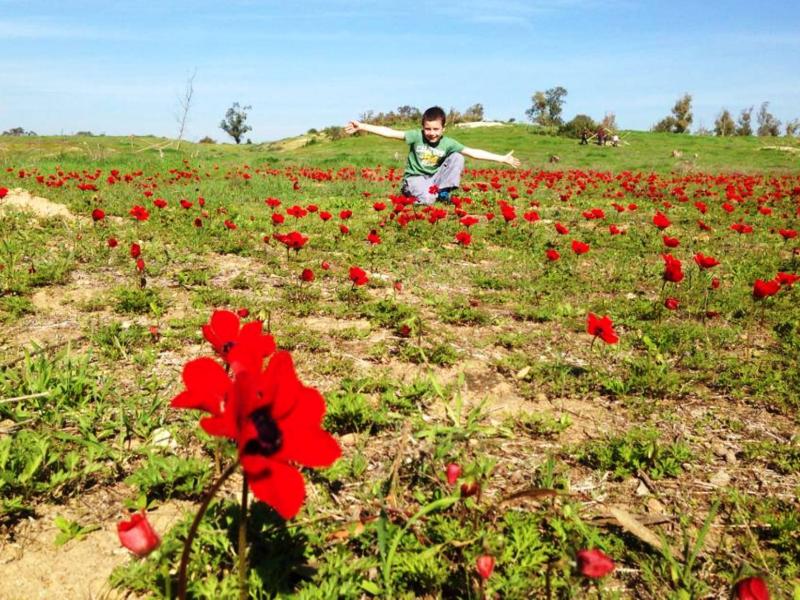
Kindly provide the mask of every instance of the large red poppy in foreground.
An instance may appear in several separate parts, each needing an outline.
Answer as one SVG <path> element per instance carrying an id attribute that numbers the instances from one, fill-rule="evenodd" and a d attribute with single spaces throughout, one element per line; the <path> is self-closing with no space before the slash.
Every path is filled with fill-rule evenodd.
<path id="1" fill-rule="evenodd" d="M 172 406 L 178 408 L 194 408 L 210 413 L 199 422 L 208 434 L 229 438 L 237 443 L 239 459 L 252 491 L 257 498 L 273 507 L 286 520 L 296 515 L 305 499 L 304 480 L 296 466 L 323 467 L 331 465 L 342 453 L 334 438 L 321 427 L 325 409 L 324 399 L 316 389 L 302 385 L 297 377 L 290 354 L 286 352 L 273 353 L 263 368 L 263 346 L 258 343 L 259 338 L 240 338 L 227 355 L 231 374 L 211 358 L 200 358 L 186 364 L 182 375 L 187 389 L 173 399 Z"/>

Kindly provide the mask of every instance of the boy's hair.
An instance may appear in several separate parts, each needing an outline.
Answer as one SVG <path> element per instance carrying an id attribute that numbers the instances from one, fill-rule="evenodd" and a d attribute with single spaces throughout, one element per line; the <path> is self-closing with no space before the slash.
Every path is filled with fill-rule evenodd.
<path id="1" fill-rule="evenodd" d="M 443 128 L 446 124 L 446 114 L 442 108 L 438 106 L 434 106 L 427 109 L 423 114 L 421 119 L 422 123 L 434 121 L 438 120 L 441 121 Z"/>

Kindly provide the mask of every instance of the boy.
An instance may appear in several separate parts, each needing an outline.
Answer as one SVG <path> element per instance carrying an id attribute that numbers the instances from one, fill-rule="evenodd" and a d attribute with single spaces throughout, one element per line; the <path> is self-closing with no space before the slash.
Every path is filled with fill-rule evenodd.
<path id="1" fill-rule="evenodd" d="M 394 139 L 403 139 L 410 146 L 401 190 L 403 194 L 416 198 L 416 204 L 431 205 L 437 200 L 449 202 L 451 191 L 459 186 L 460 180 L 464 167 L 464 156 L 507 164 L 516 168 L 520 166 L 520 161 L 513 156 L 513 150 L 504 156 L 482 150 L 467 147 L 453 139 L 443 135 L 447 116 L 441 107 L 435 106 L 426 110 L 422 117 L 422 130 L 399 131 L 388 127 L 350 121 L 345 127 L 346 133 L 351 134 L 359 131 L 363 131 Z"/>

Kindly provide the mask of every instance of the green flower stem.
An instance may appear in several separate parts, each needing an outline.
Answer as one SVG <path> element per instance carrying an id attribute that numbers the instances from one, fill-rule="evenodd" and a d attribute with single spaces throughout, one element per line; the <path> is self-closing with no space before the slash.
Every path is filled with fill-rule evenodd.
<path id="1" fill-rule="evenodd" d="M 234 462 L 211 487 L 206 494 L 191 525 L 189 532 L 185 541 L 180 564 L 178 578 L 178 596 L 180 600 L 185 600 L 186 596 L 187 578 L 187 570 L 192 543 L 195 536 L 201 520 L 205 513 L 211 501 L 224 482 L 231 476 L 238 466 L 238 462 Z"/>
<path id="2" fill-rule="evenodd" d="M 241 504 L 241 511 L 239 523 L 238 548 L 238 569 L 240 600 L 247 600 L 248 596 L 247 571 L 247 531 L 248 509 L 248 487 L 247 476 L 243 473 L 242 493 Z"/>

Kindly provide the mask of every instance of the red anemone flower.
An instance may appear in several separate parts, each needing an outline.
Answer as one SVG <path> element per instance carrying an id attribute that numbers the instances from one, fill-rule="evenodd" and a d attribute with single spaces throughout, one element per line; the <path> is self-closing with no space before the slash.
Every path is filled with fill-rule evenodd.
<path id="1" fill-rule="evenodd" d="M 96 208 L 92 211 L 91 215 L 94 222 L 96 222 L 104 219 L 106 215 L 105 214 L 105 213 L 102 209 Z"/>
<path id="2" fill-rule="evenodd" d="M 476 569 L 481 579 L 485 580 L 489 578 L 493 572 L 495 564 L 495 559 L 490 555 L 481 555 L 476 560 Z"/>
<path id="3" fill-rule="evenodd" d="M 229 355 L 234 348 L 243 343 L 251 348 L 255 348 L 262 358 L 272 354 L 275 350 L 275 344 L 272 336 L 262 333 L 262 323 L 258 321 L 251 322 L 240 326 L 240 317 L 231 311 L 219 310 L 213 313 L 208 324 L 202 326 L 203 337 L 212 345 L 215 352 L 226 362 L 230 362 Z"/>
<path id="4" fill-rule="evenodd" d="M 665 269 L 662 276 L 664 280 L 676 283 L 678 283 L 683 280 L 684 274 L 682 271 L 682 266 L 681 261 L 669 254 L 662 254 L 662 258 L 665 263 Z"/>
<path id="5" fill-rule="evenodd" d="M 134 205 L 128 213 L 138 221 L 147 221 L 149 218 L 149 213 L 145 207 L 138 205 Z"/>
<path id="6" fill-rule="evenodd" d="M 310 282 L 314 281 L 315 277 L 313 270 L 309 268 L 305 268 L 302 272 L 300 277 L 302 281 L 306 282 Z"/>
<path id="7" fill-rule="evenodd" d="M 560 253 L 555 249 L 551 248 L 546 250 L 546 255 L 549 261 L 556 261 L 560 259 Z"/>
<path id="8" fill-rule="evenodd" d="M 137 243 L 132 243 L 130 247 L 130 254 L 131 258 L 136 259 L 140 258 L 141 252 L 141 248 L 139 244 Z"/>
<path id="9" fill-rule="evenodd" d="M 141 511 L 132 515 L 129 520 L 120 521 L 117 525 L 118 536 L 121 544 L 126 548 L 138 556 L 143 557 L 147 555 L 159 546 L 161 540 L 148 520 L 145 512 Z"/>
<path id="10" fill-rule="evenodd" d="M 200 420 L 201 427 L 211 435 L 229 438 L 237 443 L 239 460 L 255 497 L 271 506 L 285 519 L 294 518 L 304 501 L 305 489 L 303 477 L 295 466 L 318 467 L 330 466 L 342 453 L 335 439 L 321 427 L 325 411 L 325 401 L 316 389 L 304 386 L 298 379 L 289 352 L 279 352 L 272 355 L 266 367 L 262 370 L 263 356 L 259 348 L 243 343 L 238 358 L 231 362 L 232 380 L 221 366 L 211 359 L 203 358 L 187 363 L 182 374 L 188 390 L 173 400 L 173 407 L 198 408 L 212 414 Z M 180 401 L 193 391 L 208 403 L 191 406 Z"/>
<path id="11" fill-rule="evenodd" d="M 735 591 L 737 600 L 769 600 L 770 596 L 767 585 L 763 579 L 759 577 L 749 577 L 738 582 L 735 587 Z"/>
<path id="12" fill-rule="evenodd" d="M 369 281 L 365 271 L 359 267 L 355 266 L 351 266 L 349 270 L 349 277 L 355 286 L 360 286 L 365 284 Z"/>
<path id="13" fill-rule="evenodd" d="M 675 238 L 664 235 L 662 238 L 664 245 L 670 248 L 674 248 L 679 246 L 680 242 L 678 238 Z"/>
<path id="14" fill-rule="evenodd" d="M 754 283 L 752 295 L 756 299 L 762 299 L 766 297 L 775 295 L 779 290 L 781 285 L 778 281 L 774 280 L 765 281 L 758 278 Z"/>
<path id="15" fill-rule="evenodd" d="M 782 272 L 778 272 L 775 279 L 781 286 L 785 286 L 790 289 L 796 282 L 800 281 L 800 275 L 795 274 L 791 273 Z"/>
<path id="16" fill-rule="evenodd" d="M 8 189 L 4 187 L 0 187 L 0 199 L 4 198 L 7 195 L 9 190 Z"/>
<path id="17" fill-rule="evenodd" d="M 592 549 L 590 550 L 580 550 L 577 555 L 578 568 L 582 575 L 591 578 L 600 578 L 612 572 L 615 567 L 614 561 L 599 549 Z"/>
<path id="18" fill-rule="evenodd" d="M 711 256 L 707 256 L 701 253 L 697 253 L 694 255 L 694 259 L 698 266 L 703 269 L 707 269 L 711 268 L 720 264 L 720 262 Z"/>
<path id="19" fill-rule="evenodd" d="M 676 310 L 679 306 L 680 303 L 679 300 L 673 297 L 667 297 L 664 302 L 664 306 L 669 310 Z"/>
<path id="20" fill-rule="evenodd" d="M 469 246 L 471 243 L 471 235 L 466 231 L 459 231 L 455 236 L 455 241 L 464 246 Z"/>
<path id="21" fill-rule="evenodd" d="M 565 235 L 569 233 L 569 229 L 565 226 L 560 223 L 556 222 L 554 226 L 557 232 L 562 235 Z"/>
<path id="22" fill-rule="evenodd" d="M 587 318 L 587 333 L 595 337 L 599 337 L 608 344 L 614 344 L 620 340 L 613 329 L 613 321 L 607 316 L 599 317 L 593 313 L 589 312 Z"/>
<path id="23" fill-rule="evenodd" d="M 113 248 L 117 247 L 118 243 L 117 239 L 113 237 L 109 237 L 107 241 L 107 245 L 109 248 Z"/>
<path id="24" fill-rule="evenodd" d="M 449 463 L 446 467 L 446 477 L 449 485 L 454 485 L 462 473 L 462 468 L 458 465 L 454 463 Z"/>
<path id="25" fill-rule="evenodd" d="M 798 237 L 798 231 L 791 229 L 779 229 L 779 234 L 786 240 L 792 239 Z"/>
<path id="26" fill-rule="evenodd" d="M 665 229 L 671 225 L 671 221 L 669 220 L 667 216 L 660 212 L 656 212 L 652 220 L 653 224 L 659 229 L 661 230 Z"/>
<path id="27" fill-rule="evenodd" d="M 572 249 L 575 254 L 580 255 L 587 253 L 590 249 L 589 244 L 577 240 L 573 240 L 571 245 Z"/>

